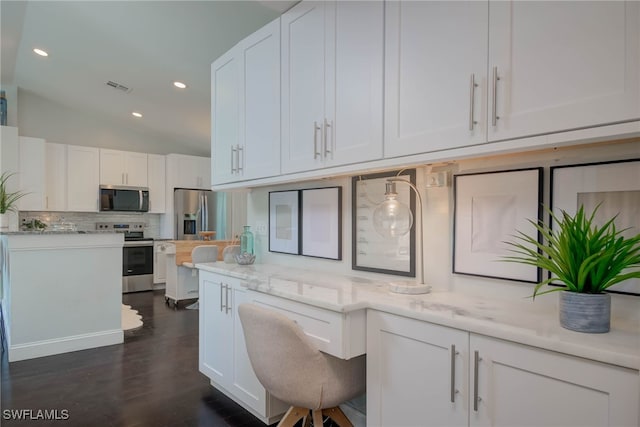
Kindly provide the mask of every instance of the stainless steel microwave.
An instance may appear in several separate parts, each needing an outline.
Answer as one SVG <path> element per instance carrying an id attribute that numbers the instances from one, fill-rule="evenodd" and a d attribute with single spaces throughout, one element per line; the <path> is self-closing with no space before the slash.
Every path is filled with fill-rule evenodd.
<path id="1" fill-rule="evenodd" d="M 140 212 L 148 212 L 149 208 L 149 190 L 145 187 L 106 186 L 100 186 L 100 192 L 99 196 L 100 204 L 100 211 Z"/>

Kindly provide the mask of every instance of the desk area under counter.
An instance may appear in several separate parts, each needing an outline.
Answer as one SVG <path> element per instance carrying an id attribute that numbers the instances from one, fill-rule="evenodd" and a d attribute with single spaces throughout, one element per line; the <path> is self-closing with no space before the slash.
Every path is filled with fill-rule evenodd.
<path id="1" fill-rule="evenodd" d="M 606 334 L 584 334 L 561 329 L 557 316 L 557 296 L 549 295 L 530 300 L 530 288 L 525 285 L 495 282 L 482 289 L 434 287 L 431 293 L 424 295 L 399 295 L 388 292 L 388 282 L 368 277 L 334 274 L 275 265 L 244 266 L 217 262 L 200 264 L 201 324 L 200 370 L 211 378 L 213 384 L 265 421 L 277 418 L 266 405 L 256 405 L 239 391 L 247 388 L 222 377 L 216 363 L 227 360 L 229 372 L 250 369 L 241 331 L 233 327 L 236 307 L 243 302 L 267 305 L 294 318 L 323 351 L 346 359 L 367 352 L 367 426 L 408 425 L 431 413 L 437 425 L 514 425 L 516 419 L 538 420 L 537 425 L 552 425 L 560 420 L 566 424 L 583 425 L 638 426 L 640 418 L 640 300 L 613 294 L 611 331 Z M 220 354 L 221 345 L 213 345 L 210 328 L 219 328 L 215 314 L 228 317 L 226 338 L 236 354 Z M 412 396 L 424 396 L 417 407 Z M 256 391 L 262 389 L 257 380 L 252 385 Z M 263 403 L 270 401 L 263 389 Z M 425 381 L 416 381 L 416 376 L 425 376 Z M 547 405 L 547 411 L 539 411 L 541 405 Z"/>

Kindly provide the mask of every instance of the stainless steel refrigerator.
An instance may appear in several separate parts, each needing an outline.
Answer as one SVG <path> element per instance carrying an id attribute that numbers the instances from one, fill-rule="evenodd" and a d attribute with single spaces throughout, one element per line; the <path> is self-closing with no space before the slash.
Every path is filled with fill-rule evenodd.
<path id="1" fill-rule="evenodd" d="M 208 190 L 178 189 L 174 190 L 174 223 L 176 240 L 201 240 L 200 231 L 216 231 L 215 240 L 232 240 L 242 232 L 242 226 L 246 225 L 247 211 L 247 198 L 245 193 L 221 192 L 215 192 Z"/>

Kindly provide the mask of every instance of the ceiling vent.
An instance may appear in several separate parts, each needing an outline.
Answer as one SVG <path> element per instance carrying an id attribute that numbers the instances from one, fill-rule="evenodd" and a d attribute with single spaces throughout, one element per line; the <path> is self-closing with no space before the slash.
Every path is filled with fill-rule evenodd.
<path id="1" fill-rule="evenodd" d="M 105 84 L 108 86 L 125 93 L 129 93 L 133 90 L 129 88 L 128 87 L 113 81 L 107 81 Z"/>

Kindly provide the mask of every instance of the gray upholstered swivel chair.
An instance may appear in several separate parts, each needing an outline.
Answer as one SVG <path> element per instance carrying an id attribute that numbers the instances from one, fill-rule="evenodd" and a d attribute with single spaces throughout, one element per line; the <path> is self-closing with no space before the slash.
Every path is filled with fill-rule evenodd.
<path id="1" fill-rule="evenodd" d="M 365 392 L 365 355 L 348 360 L 340 359 L 319 351 L 295 322 L 280 313 L 251 304 L 241 304 L 237 310 L 242 324 L 249 358 L 257 378 L 269 393 L 291 406 L 277 426 L 282 427 L 291 427 L 301 419 L 304 419 L 303 425 L 307 427 L 311 411 L 314 427 L 321 427 L 323 416 L 328 416 L 341 427 L 353 426 L 338 405 Z"/>

